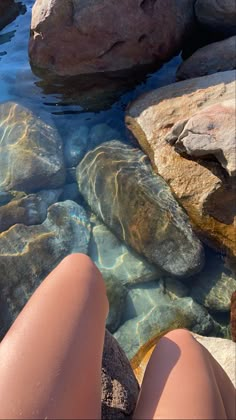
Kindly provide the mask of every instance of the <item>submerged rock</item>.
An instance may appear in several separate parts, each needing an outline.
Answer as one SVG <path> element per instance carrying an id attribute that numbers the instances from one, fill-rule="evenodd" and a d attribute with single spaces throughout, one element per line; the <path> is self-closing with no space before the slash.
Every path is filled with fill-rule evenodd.
<path id="1" fill-rule="evenodd" d="M 63 158 L 62 143 L 60 138 L 56 130 L 51 123 L 45 122 L 28 109 L 16 103 L 8 102 L 0 105 L 0 190 L 4 191 L 17 190 L 28 192 L 32 192 L 45 188 L 56 188 L 64 184 L 65 177 L 65 170 Z"/>
<path id="2" fill-rule="evenodd" d="M 103 144 L 87 154 L 77 168 L 77 179 L 80 191 L 92 209 L 103 222 L 114 232 L 137 252 L 144 255 L 148 260 L 167 272 L 177 276 L 187 276 L 199 271 L 202 267 L 204 258 L 202 246 L 192 231 L 187 216 L 174 198 L 166 182 L 160 177 L 154 174 L 146 156 L 138 149 L 132 148 L 118 141 L 112 141 Z"/>
<path id="3" fill-rule="evenodd" d="M 107 327 L 112 333 L 119 327 L 122 315 L 124 311 L 124 307 L 126 296 L 128 291 L 126 287 L 137 283 L 149 281 L 154 278 L 158 278 L 160 274 L 160 270 L 146 261 L 129 248 L 123 243 L 102 223 L 93 215 L 90 219 L 92 227 L 92 231 L 89 249 L 89 255 L 99 269 L 105 281 L 110 306 L 109 315 L 107 321 Z"/>
<path id="4" fill-rule="evenodd" d="M 207 263 L 206 263 L 205 267 L 201 273 L 193 278 L 191 284 L 191 289 L 190 293 L 193 299 L 204 306 L 212 312 L 230 312 L 230 306 L 231 296 L 236 288 L 236 277 L 225 266 L 222 257 L 208 254 L 206 259 Z"/>
<path id="5" fill-rule="evenodd" d="M 84 209 L 72 201 L 67 201 L 54 204 L 49 208 L 47 218 L 41 225 L 27 226 L 19 224 L 0 234 L 0 285 L 1 295 L 7 303 L 9 307 L 9 311 L 12 320 L 15 318 L 35 289 L 49 272 L 67 255 L 74 252 L 78 252 L 87 253 L 90 236 L 90 224 Z"/>
<path id="6" fill-rule="evenodd" d="M 117 340 L 131 361 L 132 358 L 132 364 L 135 365 L 138 361 L 142 359 L 144 354 L 157 342 L 159 338 L 169 331 L 176 328 L 187 328 L 196 333 L 207 335 L 216 332 L 217 326 L 212 318 L 204 308 L 195 302 L 189 297 L 184 297 L 170 301 L 164 298 L 147 312 L 134 318 L 129 320 L 122 325 L 114 335 Z"/>
<path id="7" fill-rule="evenodd" d="M 233 126 L 235 122 L 235 117 L 228 121 L 228 111 L 232 118 L 234 106 L 225 106 L 226 101 L 235 101 L 235 72 L 230 71 L 185 81 L 160 88 L 143 95 L 131 104 L 127 110 L 126 119 L 127 125 L 151 160 L 154 170 L 165 179 L 180 202 L 188 213 L 194 227 L 205 242 L 209 245 L 228 253 L 231 257 L 236 255 L 235 229 L 234 225 L 236 196 L 234 179 L 227 174 L 224 168 L 228 170 L 230 174 L 234 175 L 234 151 Z M 180 137 L 182 132 L 188 135 L 188 131 L 183 128 L 201 119 L 203 123 L 200 137 L 196 132 L 196 142 L 192 144 L 196 149 L 195 156 L 197 152 L 197 144 L 199 137 L 202 138 L 203 158 L 198 155 L 193 157 L 188 155 L 183 156 L 170 144 Z M 220 140 L 221 147 L 228 145 L 228 138 L 231 138 L 228 157 L 232 163 L 225 162 L 214 147 L 211 135 L 211 127 L 215 133 L 220 133 L 217 144 Z M 213 114 L 208 115 L 209 110 L 215 110 Z M 194 137 L 189 129 L 189 138 Z M 223 123 L 229 121 L 229 128 Z M 207 120 L 208 122 L 203 130 L 203 126 Z M 225 130 L 221 130 L 222 122 Z M 204 112 L 208 106 L 208 111 Z"/>
<path id="8" fill-rule="evenodd" d="M 36 194 L 25 195 L 21 198 L 17 198 L 4 205 L 0 206 L 0 232 L 1 232 L 18 223 L 22 223 L 26 225 L 33 225 L 42 223 L 46 219 L 48 207 L 58 201 L 59 196 L 60 196 L 62 192 L 61 188 L 56 190 L 43 190 Z"/>
<path id="9" fill-rule="evenodd" d="M 29 46 L 30 59 L 34 66 L 49 70 L 53 73 L 65 76 L 130 69 L 135 66 L 153 63 L 159 64 L 167 61 L 181 50 L 185 37 L 189 34 L 189 30 L 194 21 L 193 0 L 144 0 L 140 1 L 128 0 L 113 1 L 107 0 L 72 1 L 56 0 L 45 1 L 37 0 L 34 5 L 32 12 L 31 35 Z"/>
<path id="10" fill-rule="evenodd" d="M 203 47 L 197 50 L 194 54 L 181 64 L 177 71 L 177 80 L 181 80 L 193 78 L 215 73 L 221 71 L 232 70 L 236 68 L 236 57 L 235 53 L 236 47 L 236 36 L 234 36 L 218 42 L 216 42 L 211 44 Z"/>
<path id="11" fill-rule="evenodd" d="M 105 337 L 102 367 L 102 420 L 108 420 L 127 419 L 132 417 L 133 412 L 135 408 L 139 392 L 139 386 L 126 355 L 113 336 L 106 331 Z"/>
<path id="12" fill-rule="evenodd" d="M 185 297 L 188 292 L 188 288 L 179 281 L 171 278 L 161 279 L 144 284 L 139 285 L 131 288 L 128 293 L 122 318 L 123 323 L 127 321 L 136 317 L 143 316 L 148 313 L 157 305 L 162 305 L 169 304 L 173 301 L 179 298 Z"/>

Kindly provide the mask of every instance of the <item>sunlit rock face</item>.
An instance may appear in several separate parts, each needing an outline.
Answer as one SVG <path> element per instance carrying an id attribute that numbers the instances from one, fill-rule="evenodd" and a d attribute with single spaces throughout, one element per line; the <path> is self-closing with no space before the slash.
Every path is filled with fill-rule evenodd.
<path id="1" fill-rule="evenodd" d="M 53 125 L 35 115 L 32 111 L 18 104 L 9 102 L 0 104 L 0 190 L 4 191 L 15 190 L 30 192 L 45 188 L 55 188 L 63 185 L 65 178 L 65 171 L 61 139 Z"/>
<path id="2" fill-rule="evenodd" d="M 0 284 L 1 296 L 8 305 L 8 309 L 10 316 L 10 322 L 15 318 L 35 289 L 47 274 L 59 263 L 62 258 L 71 253 L 76 252 L 87 253 L 90 236 L 90 224 L 85 211 L 82 207 L 72 201 L 67 201 L 54 204 L 49 208 L 47 218 L 41 225 L 27 226 L 20 224 L 15 225 L 8 230 L 0 234 Z"/>
<path id="3" fill-rule="evenodd" d="M 203 250 L 201 244 L 193 233 L 187 216 L 174 198 L 167 184 L 161 177 L 154 174 L 147 158 L 140 150 L 128 146 L 118 141 L 112 141 L 103 144 L 87 154 L 77 168 L 77 178 L 79 189 L 90 206 L 100 219 L 119 237 L 150 261 L 167 272 L 177 276 L 188 276 L 200 270 L 203 264 Z"/>
<path id="4" fill-rule="evenodd" d="M 102 0 L 74 0 L 70 1 L 58 0 L 36 0 L 32 11 L 31 36 L 29 44 L 29 53 L 32 64 L 39 68 L 48 70 L 56 75 L 68 76 L 129 69 L 135 66 L 153 63 L 163 63 L 178 53 L 182 47 L 186 36 L 188 36 L 194 23 L 193 0 L 122 0 L 118 1 Z"/>
<path id="5" fill-rule="evenodd" d="M 126 119 L 127 125 L 151 160 L 153 169 L 165 179 L 188 214 L 194 227 L 205 242 L 209 245 L 221 251 L 228 253 L 231 258 L 236 256 L 235 228 L 234 223 L 236 213 L 235 164 L 235 71 L 229 71 L 177 83 L 157 89 L 143 95 L 132 103 L 127 110 Z"/>

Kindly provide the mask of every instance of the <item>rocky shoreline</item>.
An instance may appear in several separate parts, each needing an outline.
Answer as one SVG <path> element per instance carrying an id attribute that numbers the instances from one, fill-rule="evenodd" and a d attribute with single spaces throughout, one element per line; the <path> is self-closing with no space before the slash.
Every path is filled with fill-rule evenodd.
<path id="1" fill-rule="evenodd" d="M 184 60 L 176 71 L 176 83 L 153 89 L 134 99 L 126 108 L 123 124 L 126 136 L 111 124 L 80 125 L 73 131 L 65 113 L 61 125 L 64 125 L 64 137 L 61 136 L 61 128 L 49 113 L 38 111 L 16 100 L 0 100 L 0 333 L 3 336 L 37 286 L 65 255 L 78 251 L 89 254 L 101 271 L 107 286 L 110 311 L 106 326 L 115 338 L 107 338 L 110 349 L 117 346 L 116 339 L 125 352 L 140 382 L 154 345 L 171 328 L 189 328 L 216 358 L 221 349 L 225 356 L 219 360 L 227 372 L 235 364 L 236 216 L 235 68 L 236 27 L 234 0 L 222 0 L 220 9 L 217 0 L 152 0 L 111 2 L 107 0 L 64 2 L 63 0 L 45 1 L 36 0 L 32 10 L 31 33 L 29 39 L 29 59 L 34 70 L 48 72 L 52 78 L 60 76 L 62 83 L 71 77 L 128 70 L 131 78 L 132 69 L 145 65 L 159 66 L 184 49 L 193 53 Z M 124 418 L 131 415 L 139 389 L 131 370 L 129 402 L 122 400 L 123 397 L 108 398 L 108 408 L 104 408 L 103 418 Z M 4 2 L 0 5 L 0 31 L 10 20 L 4 16 L 14 16 L 19 3 Z M 115 349 L 121 361 L 125 358 L 121 350 Z M 118 398 L 124 402 L 114 411 Z M 106 366 L 113 364 L 107 355 Z M 201 31 L 208 34 L 204 40 Z M 231 311 L 231 329 L 230 329 L 230 311 Z"/>

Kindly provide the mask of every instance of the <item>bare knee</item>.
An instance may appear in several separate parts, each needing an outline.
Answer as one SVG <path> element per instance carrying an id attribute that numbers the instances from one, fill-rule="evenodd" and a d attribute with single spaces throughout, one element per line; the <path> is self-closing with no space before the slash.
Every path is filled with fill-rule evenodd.
<path id="1" fill-rule="evenodd" d="M 169 338 L 169 339 L 177 344 L 183 343 L 185 342 L 193 339 L 193 337 L 190 331 L 186 329 L 181 328 L 179 329 L 175 329 L 167 333 L 164 337 Z"/>
<path id="2" fill-rule="evenodd" d="M 57 269 L 62 270 L 68 273 L 68 277 L 72 282 L 80 284 L 83 282 L 87 283 L 92 289 L 96 289 L 96 291 L 102 294 L 106 294 L 106 290 L 105 283 L 102 276 L 100 272 L 92 260 L 88 255 L 80 253 L 75 253 L 67 256 L 61 261 L 57 268 Z"/>

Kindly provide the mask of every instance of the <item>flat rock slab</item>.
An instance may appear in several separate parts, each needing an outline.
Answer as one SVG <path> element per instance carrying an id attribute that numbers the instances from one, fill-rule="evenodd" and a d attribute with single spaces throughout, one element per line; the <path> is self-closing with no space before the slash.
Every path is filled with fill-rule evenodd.
<path id="1" fill-rule="evenodd" d="M 51 270 L 68 254 L 75 252 L 87 253 L 90 236 L 90 224 L 84 209 L 74 202 L 69 200 L 64 202 L 54 204 L 49 208 L 47 218 L 41 225 L 27 226 L 20 224 L 15 225 L 6 231 L 0 234 L 0 286 L 1 294 L 9 308 L 9 322 L 14 320 L 35 289 Z"/>
<path id="2" fill-rule="evenodd" d="M 9 102 L 0 104 L 0 190 L 4 191 L 15 190 L 30 192 L 45 188 L 56 188 L 64 184 L 65 176 L 65 171 L 62 146 L 62 142 L 55 127 L 37 116 L 30 110 L 16 103 Z"/>
<path id="3" fill-rule="evenodd" d="M 195 5 L 195 14 L 198 21 L 212 30 L 234 35 L 236 34 L 236 9 L 235 0 L 196 0 Z"/>
<path id="4" fill-rule="evenodd" d="M 177 83 L 157 89 L 143 95 L 130 105 L 126 114 L 126 124 L 149 157 L 155 172 L 159 174 L 165 179 L 180 202 L 186 210 L 195 228 L 203 240 L 209 245 L 223 251 L 227 251 L 231 257 L 236 255 L 235 229 L 234 225 L 236 196 L 234 180 L 225 174 L 220 163 L 211 157 L 202 159 L 181 156 L 167 140 L 169 136 L 179 136 L 185 125 L 193 116 L 211 106 L 215 106 L 215 110 L 224 108 L 225 101 L 235 101 L 235 71 L 229 71 Z M 221 113 L 216 111 L 213 127 L 217 125 L 217 114 L 220 127 Z M 225 140 L 227 144 L 227 130 Z"/>
<path id="5" fill-rule="evenodd" d="M 63 76 L 68 76 L 129 69 L 135 66 L 153 63 L 159 64 L 169 60 L 180 51 L 191 26 L 194 22 L 193 0 L 122 0 L 118 1 L 102 0 L 73 0 L 69 1 L 59 0 L 36 0 L 32 11 L 31 34 L 29 49 L 30 58 L 33 65 L 39 68 L 46 69 L 55 74 Z"/>
<path id="6" fill-rule="evenodd" d="M 87 153 L 77 168 L 77 178 L 79 189 L 83 196 L 97 216 L 121 239 L 139 253 L 144 255 L 148 260 L 167 272 L 177 276 L 188 276 L 202 269 L 204 258 L 203 249 L 200 243 L 192 231 L 187 215 L 178 204 L 166 182 L 161 177 L 154 174 L 146 156 L 139 150 L 126 145 L 118 141 L 110 141 Z"/>
<path id="7" fill-rule="evenodd" d="M 203 47 L 198 50 L 190 57 L 181 64 L 177 71 L 176 76 L 177 80 L 191 79 L 191 78 L 203 76 L 211 74 L 222 71 L 232 70 L 236 68 L 236 36 L 234 36 L 221 41 L 212 43 L 212 44 Z"/>

